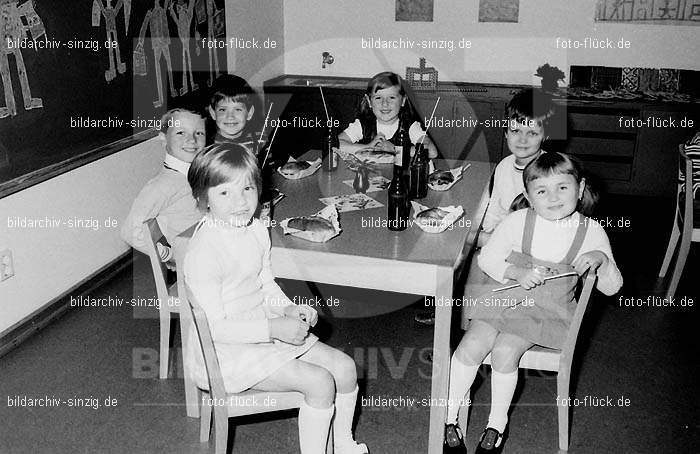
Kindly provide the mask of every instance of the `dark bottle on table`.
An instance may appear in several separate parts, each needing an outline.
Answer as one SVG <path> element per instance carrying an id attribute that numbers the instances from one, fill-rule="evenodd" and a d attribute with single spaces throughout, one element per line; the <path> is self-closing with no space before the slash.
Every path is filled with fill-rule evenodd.
<path id="1" fill-rule="evenodd" d="M 421 199 L 427 197 L 428 187 L 428 181 L 429 167 L 427 149 L 421 144 L 416 144 L 416 151 L 410 167 L 410 178 L 409 197 L 412 199 Z"/>
<path id="2" fill-rule="evenodd" d="M 323 162 L 322 166 L 324 170 L 329 171 L 335 171 L 338 167 L 338 158 L 336 154 L 333 149 L 336 140 L 334 132 L 332 127 L 329 127 L 326 135 L 324 138 L 322 146 L 322 158 Z"/>
<path id="3" fill-rule="evenodd" d="M 406 229 L 408 224 L 409 211 L 408 198 L 408 189 L 405 184 L 403 172 L 401 166 L 395 165 L 392 180 L 388 189 L 388 229 L 394 231 L 402 231 Z"/>
<path id="4" fill-rule="evenodd" d="M 412 145 L 409 133 L 408 121 L 405 120 L 401 122 L 400 138 L 401 150 L 401 167 L 405 174 L 408 171 L 410 163 L 410 154 Z"/>

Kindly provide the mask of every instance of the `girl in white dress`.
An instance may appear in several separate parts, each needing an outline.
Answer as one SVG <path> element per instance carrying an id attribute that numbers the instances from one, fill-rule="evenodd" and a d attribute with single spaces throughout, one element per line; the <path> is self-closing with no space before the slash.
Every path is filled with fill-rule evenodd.
<path id="1" fill-rule="evenodd" d="M 335 413 L 333 429 L 335 454 L 367 454 L 367 447 L 354 441 L 351 430 L 358 390 L 355 363 L 349 356 L 320 342 L 308 329 L 316 323 L 318 315 L 313 307 L 294 304 L 282 291 L 273 279 L 270 261 L 270 241 L 267 228 L 252 215 L 256 212 L 261 185 L 259 168 L 254 157 L 237 144 L 217 144 L 206 149 L 195 157 L 189 170 L 188 179 L 198 206 L 205 214 L 190 242 L 184 262 L 184 278 L 207 316 L 227 391 L 233 393 L 252 388 L 263 391 L 298 391 L 305 396 L 298 419 L 301 454 L 324 454 L 331 420 Z M 192 348 L 186 353 L 198 382 L 206 384 L 202 357 Z"/>

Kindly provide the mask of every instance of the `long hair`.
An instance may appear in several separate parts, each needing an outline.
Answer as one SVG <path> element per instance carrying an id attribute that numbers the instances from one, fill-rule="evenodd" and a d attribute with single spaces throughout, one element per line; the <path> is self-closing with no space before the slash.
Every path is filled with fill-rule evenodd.
<path id="1" fill-rule="evenodd" d="M 368 143 L 377 135 L 376 118 L 372 110 L 370 99 L 377 91 L 388 88 L 398 86 L 400 95 L 404 98 L 404 102 L 399 112 L 399 117 L 400 121 L 410 121 L 415 119 L 415 113 L 406 92 L 403 81 L 398 74 L 391 72 L 381 72 L 372 77 L 368 83 L 365 93 L 360 102 L 359 111 L 357 117 L 362 125 L 363 135 L 360 143 Z"/>

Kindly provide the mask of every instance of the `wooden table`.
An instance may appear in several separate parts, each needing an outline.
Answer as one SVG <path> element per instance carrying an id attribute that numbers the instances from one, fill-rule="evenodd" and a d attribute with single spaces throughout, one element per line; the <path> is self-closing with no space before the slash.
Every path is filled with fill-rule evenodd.
<path id="1" fill-rule="evenodd" d="M 428 206 L 463 205 L 465 215 L 455 228 L 439 234 L 427 234 L 414 225 L 401 232 L 393 232 L 384 227 L 368 227 L 368 220 L 387 220 L 387 191 L 373 192 L 367 194 L 382 203 L 384 207 L 340 213 L 341 234 L 326 243 L 314 243 L 283 234 L 279 225 L 271 229 L 273 271 L 276 277 L 396 292 L 435 296 L 438 300 L 449 301 L 453 296 L 454 272 L 458 270 L 472 246 L 467 240 L 470 231 L 478 226 L 477 214 L 479 202 L 494 165 L 482 162 L 471 162 L 471 167 L 466 171 L 462 180 L 446 192 L 429 191 L 428 196 L 419 202 Z M 286 196 L 274 209 L 273 218 L 278 222 L 288 217 L 313 214 L 325 207 L 318 198 L 353 193 L 352 187 L 344 184 L 342 180 L 351 180 L 354 174 L 341 162 L 337 171 L 328 173 L 321 169 L 311 176 L 300 180 L 287 180 L 279 175 L 275 175 L 275 184 Z M 448 305 L 437 305 L 434 332 L 431 396 L 437 402 L 444 402 L 447 398 L 450 357 L 450 332 L 452 308 Z M 446 407 L 433 405 L 430 410 L 429 453 L 441 453 Z M 443 169 L 456 167 L 463 163 L 454 161 L 437 161 L 437 166 Z M 390 179 L 392 165 L 382 166 L 382 173 Z M 309 159 L 319 155 L 313 151 L 303 157 Z"/>

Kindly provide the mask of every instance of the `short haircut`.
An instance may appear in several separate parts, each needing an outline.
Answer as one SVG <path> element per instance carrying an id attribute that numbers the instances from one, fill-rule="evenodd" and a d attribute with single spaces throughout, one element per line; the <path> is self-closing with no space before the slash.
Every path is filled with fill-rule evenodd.
<path id="1" fill-rule="evenodd" d="M 208 189 L 224 183 L 237 180 L 242 175 L 255 185 L 259 196 L 262 185 L 262 181 L 257 159 L 244 147 L 238 144 L 226 142 L 209 146 L 196 155 L 191 164 L 188 173 L 188 181 L 191 187 L 193 197 L 197 202 L 197 206 L 200 211 L 205 212 L 208 206 Z"/>
<path id="2" fill-rule="evenodd" d="M 579 185 L 585 180 L 585 172 L 580 162 L 573 157 L 562 153 L 553 152 L 541 153 L 540 156 L 528 164 L 523 171 L 523 180 L 525 191 L 528 191 L 528 185 L 534 180 L 552 175 L 558 175 L 567 174 L 572 175 Z M 598 191 L 589 184 L 586 184 L 583 195 L 576 209 L 586 216 L 591 216 L 599 199 Z"/>
<path id="3" fill-rule="evenodd" d="M 538 88 L 527 88 L 515 94 L 506 107 L 506 119 L 515 121 L 519 123 L 527 123 L 532 120 L 541 125 L 546 130 L 552 118 L 555 114 L 555 106 L 551 97 Z"/>
<path id="4" fill-rule="evenodd" d="M 257 103 L 255 92 L 245 79 L 235 75 L 229 74 L 223 74 L 215 80 L 211 90 L 210 101 L 210 108 L 215 109 L 218 103 L 223 100 L 230 100 L 243 103 L 249 109 Z"/>
<path id="5" fill-rule="evenodd" d="M 175 108 L 166 112 L 161 118 L 160 122 L 160 127 L 159 131 L 165 134 L 170 127 L 175 125 L 175 121 L 174 119 L 175 115 L 183 113 L 188 113 L 199 117 L 206 121 L 206 118 L 202 112 L 197 111 L 186 108 Z"/>

